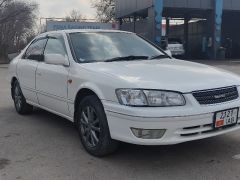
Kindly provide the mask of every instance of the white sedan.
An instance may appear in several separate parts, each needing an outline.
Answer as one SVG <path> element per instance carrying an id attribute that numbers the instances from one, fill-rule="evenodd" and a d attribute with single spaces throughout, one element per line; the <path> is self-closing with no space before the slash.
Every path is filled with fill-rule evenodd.
<path id="1" fill-rule="evenodd" d="M 168 44 L 168 50 L 170 50 L 173 56 L 183 56 L 185 53 L 184 46 L 178 39 L 170 38 L 169 37 Z"/>
<path id="2" fill-rule="evenodd" d="M 21 54 L 12 61 L 9 68 L 12 91 L 12 95 L 16 109 L 19 114 L 26 114 L 32 112 L 34 107 L 42 108 L 76 123 L 82 144 L 89 153 L 95 156 L 103 156 L 115 151 L 120 141 L 130 143 L 142 145 L 168 145 L 206 138 L 232 132 L 240 129 L 239 109 L 240 105 L 240 76 L 212 67 L 195 63 L 173 59 L 156 46 L 133 33 L 120 31 L 88 30 L 65 30 L 67 31 L 49 32 L 38 36 L 23 50 Z"/>

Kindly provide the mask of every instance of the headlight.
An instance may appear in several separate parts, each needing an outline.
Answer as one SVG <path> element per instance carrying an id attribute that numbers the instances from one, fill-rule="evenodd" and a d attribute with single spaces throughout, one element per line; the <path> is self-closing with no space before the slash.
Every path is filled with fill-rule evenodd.
<path id="1" fill-rule="evenodd" d="M 147 106 L 148 104 L 146 98 L 146 97 L 143 91 L 139 90 L 122 89 L 120 89 L 116 91 L 116 93 L 120 103 L 124 105 L 135 106 Z"/>
<path id="2" fill-rule="evenodd" d="M 184 106 L 186 103 L 184 98 L 182 94 L 176 92 L 168 91 L 148 90 L 144 90 L 124 89 L 117 89 L 116 92 L 120 104 L 128 106 L 142 106 L 159 107 L 178 106 Z"/>

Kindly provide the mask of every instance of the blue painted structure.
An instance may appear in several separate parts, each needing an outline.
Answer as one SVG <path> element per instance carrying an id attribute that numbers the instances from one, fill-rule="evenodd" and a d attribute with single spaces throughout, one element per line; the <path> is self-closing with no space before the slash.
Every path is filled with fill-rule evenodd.
<path id="1" fill-rule="evenodd" d="M 154 4 L 155 18 L 155 41 L 157 44 L 161 44 L 162 30 L 162 22 L 163 6 L 163 0 L 154 0 Z"/>
<path id="2" fill-rule="evenodd" d="M 218 50 L 221 45 L 221 40 L 222 26 L 222 22 L 223 6 L 223 0 L 215 0 L 215 22 L 214 26 L 215 24 L 214 31 L 214 49 L 215 53 L 214 54 L 214 58 L 216 58 Z"/>
<path id="3" fill-rule="evenodd" d="M 215 15 L 214 24 L 214 35 L 213 40 L 214 38 L 213 47 L 213 58 L 216 58 L 217 56 L 218 50 L 221 45 L 221 35 L 222 23 L 223 5 L 223 0 L 214 0 L 214 11 Z M 164 4 L 163 5 L 163 0 L 154 0 L 154 4 L 155 20 L 155 42 L 160 45 L 161 44 L 162 28 L 162 20 Z M 188 26 L 185 27 L 188 28 Z M 188 31 L 186 30 L 185 30 L 186 32 Z"/>

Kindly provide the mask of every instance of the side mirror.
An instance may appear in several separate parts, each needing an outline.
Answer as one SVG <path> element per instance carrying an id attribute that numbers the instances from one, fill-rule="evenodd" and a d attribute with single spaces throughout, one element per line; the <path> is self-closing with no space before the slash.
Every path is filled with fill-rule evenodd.
<path id="1" fill-rule="evenodd" d="M 45 59 L 45 63 L 54 65 L 58 65 L 69 66 L 69 62 L 67 58 L 60 54 L 46 54 L 44 58 Z"/>
<path id="2" fill-rule="evenodd" d="M 168 56 L 172 57 L 172 54 L 170 50 L 168 49 L 164 51 Z"/>

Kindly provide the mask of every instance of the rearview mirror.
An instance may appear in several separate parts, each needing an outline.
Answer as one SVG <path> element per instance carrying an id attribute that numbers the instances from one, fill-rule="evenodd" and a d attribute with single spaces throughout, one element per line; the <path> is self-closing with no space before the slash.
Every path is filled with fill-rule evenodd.
<path id="1" fill-rule="evenodd" d="M 54 65 L 58 65 L 69 66 L 69 62 L 67 58 L 60 54 L 46 54 L 45 57 L 45 63 Z"/>

